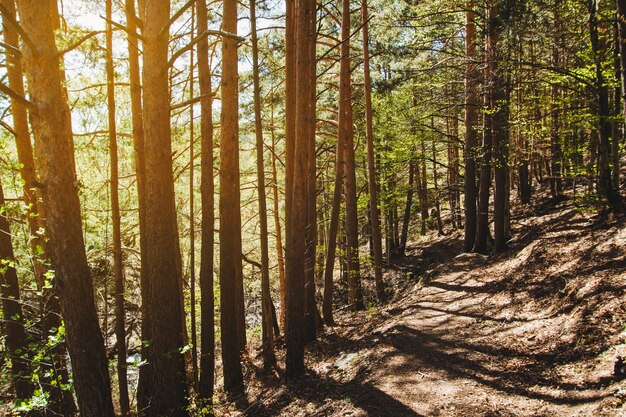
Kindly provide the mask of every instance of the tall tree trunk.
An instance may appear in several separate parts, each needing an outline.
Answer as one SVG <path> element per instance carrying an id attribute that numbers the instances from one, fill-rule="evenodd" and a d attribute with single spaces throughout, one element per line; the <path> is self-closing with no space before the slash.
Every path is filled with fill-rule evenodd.
<path id="1" fill-rule="evenodd" d="M 115 97 L 115 76 L 113 58 L 113 33 L 111 24 L 112 16 L 112 0 L 106 0 L 106 16 L 108 20 L 106 24 L 106 64 L 108 119 L 109 137 L 110 171 L 110 186 L 113 246 L 115 293 L 115 324 L 117 364 L 116 364 L 118 380 L 120 411 L 122 416 L 128 416 L 130 412 L 130 405 L 126 367 L 126 342 L 124 294 L 125 287 L 123 265 L 121 235 L 121 219 L 119 199 L 119 176 Z"/>
<path id="2" fill-rule="evenodd" d="M 443 235 L 443 226 L 441 218 L 441 213 L 439 192 L 438 187 L 438 176 L 437 163 L 438 165 L 437 156 L 437 152 L 435 140 L 432 141 L 433 163 L 433 181 L 435 204 L 437 226 L 439 235 Z"/>
<path id="3" fill-rule="evenodd" d="M 421 234 L 425 236 L 427 229 L 427 220 L 429 216 L 428 209 L 428 183 L 426 171 L 426 156 L 425 143 L 422 139 L 421 146 L 421 173 L 420 177 L 421 181 L 420 195 L 420 199 L 422 227 Z"/>
<path id="4" fill-rule="evenodd" d="M 92 279 L 87 261 L 82 230 L 80 206 L 72 154 L 73 141 L 70 110 L 64 96 L 61 79 L 59 57 L 48 6 L 34 0 L 18 0 L 18 7 L 21 25 L 30 38 L 37 40 L 36 51 L 25 45 L 22 52 L 29 88 L 30 97 L 35 108 L 30 117 L 35 137 L 35 151 L 39 165 L 39 172 L 43 189 L 43 201 L 46 208 L 47 232 L 52 250 L 50 254 L 53 267 L 56 273 L 56 285 L 65 322 L 67 345 L 71 360 L 73 373 L 81 416 L 114 416 L 104 341 L 99 327 L 95 304 Z"/>
<path id="5" fill-rule="evenodd" d="M 291 201 L 288 207 L 291 211 L 289 218 L 287 233 L 288 238 L 287 255 L 285 332 L 286 338 L 286 377 L 291 379 L 304 374 L 304 336 L 305 294 L 306 241 L 301 237 L 306 236 L 308 217 L 309 195 L 308 186 L 310 154 L 309 150 L 310 133 L 313 128 L 311 93 L 313 78 L 310 73 L 312 56 L 310 48 L 314 47 L 315 37 L 311 20 L 315 20 L 315 0 L 299 0 L 290 17 L 295 20 L 295 46 L 292 50 L 295 55 L 295 65 L 297 69 L 297 75 L 293 74 L 296 81 L 294 93 L 294 120 L 288 121 L 295 127 L 292 160 L 292 170 L 291 190 L 288 195 Z M 286 56 L 287 62 L 294 57 Z M 288 78 L 288 82 L 294 81 Z"/>
<path id="6" fill-rule="evenodd" d="M 371 238 L 374 264 L 374 270 L 376 290 L 379 301 L 384 302 L 386 297 L 382 271 L 383 258 L 382 257 L 382 245 L 379 208 L 378 199 L 378 187 L 377 183 L 374 144 L 373 123 L 373 115 L 371 93 L 372 88 L 371 84 L 370 67 L 369 38 L 369 21 L 367 0 L 362 0 L 361 16 L 362 20 L 363 52 L 365 112 L 367 151 L 368 181 L 368 186 L 370 201 Z"/>
<path id="7" fill-rule="evenodd" d="M 41 194 L 36 185 L 36 172 L 26 107 L 16 99 L 11 99 L 11 109 L 15 139 L 24 191 L 23 199 L 28 211 L 26 217 L 30 234 L 29 242 L 37 288 L 42 294 L 40 309 L 42 316 L 42 325 L 41 329 L 44 340 L 61 325 L 61 319 L 59 299 L 53 290 L 47 288 L 45 275 L 47 271 L 45 263 L 49 256 L 46 240 L 40 234 L 40 229 L 45 226 L 44 218 L 45 214 L 40 201 Z M 62 390 L 60 385 L 69 383 L 69 373 L 67 369 L 65 343 L 60 343 L 51 350 L 51 360 L 43 361 L 39 380 L 48 396 L 48 408 L 54 413 L 70 415 L 76 413 L 76 406 L 71 392 Z M 6 57 L 9 87 L 20 96 L 25 96 L 22 61 L 17 54 L 7 52 Z M 19 40 L 17 30 L 7 22 L 4 26 L 4 41 L 19 50 Z M 10 15 L 12 20 L 15 20 L 15 0 L 2 0 L 5 9 Z"/>
<path id="8" fill-rule="evenodd" d="M 2 180 L 0 177 L 0 294 L 2 298 L 2 311 L 4 319 L 4 330 L 7 352 L 10 359 L 11 368 L 10 372 L 12 385 L 17 399 L 29 399 L 33 395 L 34 387 L 30 380 L 30 369 L 28 357 L 28 343 L 24 326 L 25 320 L 22 309 L 22 302 L 16 269 L 13 265 L 15 261 L 6 205 L 2 185 Z"/>
<path id="9" fill-rule="evenodd" d="M 275 235 L 277 258 L 277 265 L 279 276 L 279 285 L 281 313 L 280 316 L 280 322 L 284 327 L 284 288 L 285 274 L 284 253 L 282 239 L 282 231 L 280 219 L 279 204 L 279 189 L 277 175 L 277 169 L 276 144 L 274 120 L 274 107 L 272 103 L 271 108 L 271 131 L 272 145 L 271 160 L 273 188 L 273 200 Z"/>
<path id="10" fill-rule="evenodd" d="M 242 294 L 243 278 L 242 261 L 239 154 L 238 97 L 238 70 L 237 41 L 228 37 L 222 37 L 222 82 L 221 86 L 222 104 L 221 116 L 220 177 L 219 209 L 220 215 L 220 292 L 222 353 L 225 392 L 231 394 L 237 394 L 243 392 L 243 378 L 240 360 L 240 353 L 246 341 L 242 339 L 241 330 L 243 315 L 241 304 L 243 303 Z M 237 0 L 223 0 L 223 31 L 237 34 Z"/>
<path id="11" fill-rule="evenodd" d="M 598 192 L 602 197 L 606 199 L 610 207 L 614 210 L 619 209 L 619 193 L 614 189 L 611 177 L 611 171 L 609 161 L 610 140 L 611 132 L 609 100 L 608 86 L 605 79 L 602 66 L 603 58 L 606 53 L 606 46 L 604 38 L 599 36 L 598 9 L 597 0 L 589 0 L 588 4 L 589 8 L 589 27 L 591 44 L 594 57 L 596 76 L 596 86 L 598 93 L 598 108 L 599 124 L 598 128 L 600 137 L 598 149 L 598 173 L 597 182 Z"/>
<path id="12" fill-rule="evenodd" d="M 404 256 L 405 251 L 408 238 L 409 226 L 411 214 L 411 209 L 413 201 L 414 181 L 416 167 L 416 163 L 412 161 L 409 165 L 409 178 L 407 191 L 406 198 L 406 202 L 403 219 L 399 250 L 400 255 Z"/>
<path id="13" fill-rule="evenodd" d="M 141 411 L 144 416 L 184 415 L 187 403 L 186 375 L 183 356 L 180 352 L 184 344 L 183 334 L 184 328 L 181 285 L 182 271 L 179 259 L 180 253 L 178 242 L 173 173 L 172 168 L 171 128 L 169 111 L 168 52 L 170 2 L 165 0 L 142 0 L 140 9 L 143 22 L 143 108 L 145 141 L 144 145 L 145 171 L 145 201 L 146 205 L 145 234 L 146 241 L 145 260 L 146 299 L 142 300 L 143 316 L 149 319 L 147 335 L 142 335 L 142 340 L 149 341 L 145 359 L 148 370 L 147 375 L 140 375 L 139 385 L 143 385 L 148 397 L 148 407 Z"/>
<path id="14" fill-rule="evenodd" d="M 487 244 L 490 239 L 489 222 L 489 200 L 490 198 L 492 153 L 493 117 L 491 114 L 484 114 L 484 122 L 482 151 L 478 203 L 477 226 L 473 252 L 484 253 L 487 251 Z M 490 108 L 493 101 L 492 95 L 493 85 L 493 71 L 495 60 L 495 54 L 492 29 L 490 24 L 487 29 L 485 44 L 485 57 L 486 61 L 485 70 L 485 79 L 488 84 L 485 88 L 484 101 L 486 107 Z M 487 6 L 488 12 L 493 7 L 491 0 Z"/>
<path id="15" fill-rule="evenodd" d="M 360 279 L 358 224 L 356 185 L 356 174 L 354 148 L 351 72 L 350 45 L 350 0 L 343 0 L 341 29 L 342 35 L 340 70 L 340 90 L 339 133 L 342 137 L 345 177 L 345 199 L 346 213 L 347 255 L 349 290 L 349 296 L 348 303 L 354 311 L 365 309 Z"/>
<path id="16" fill-rule="evenodd" d="M 328 241 L 324 272 L 323 313 L 323 317 L 326 324 L 330 326 L 334 326 L 333 309 L 333 294 L 334 286 L 333 282 L 335 259 L 339 226 L 341 203 L 343 192 L 343 178 L 344 174 L 343 163 L 343 151 L 342 136 L 338 135 L 336 151 L 334 187 L 333 196 L 328 234 Z"/>
<path id="17" fill-rule="evenodd" d="M 270 282 L 269 263 L 268 227 L 265 176 L 263 132 L 261 109 L 261 97 L 260 90 L 258 44 L 256 24 L 256 9 L 255 0 L 250 0 L 250 15 L 252 50 L 253 60 L 254 101 L 257 171 L 257 182 L 260 224 L 261 262 L 261 279 L 262 319 L 262 343 L 264 368 L 268 370 L 276 364 L 272 324 L 272 306 Z"/>
<path id="18" fill-rule="evenodd" d="M 197 45 L 199 84 L 201 97 L 200 105 L 201 109 L 201 200 L 202 208 L 201 245 L 200 285 L 201 303 L 201 315 L 200 320 L 201 338 L 199 390 L 199 397 L 211 404 L 214 391 L 215 354 L 215 341 L 214 284 L 213 266 L 214 262 L 214 226 L 215 220 L 214 209 L 213 136 L 213 114 L 212 107 L 213 101 L 209 61 L 208 40 L 204 37 Z M 207 0 L 196 0 L 198 33 L 203 33 L 208 29 Z"/>
<path id="19" fill-rule="evenodd" d="M 300 74 L 309 78 L 307 105 L 310 122 L 306 124 L 307 161 L 307 221 L 305 237 L 306 241 L 305 280 L 305 308 L 304 341 L 306 345 L 317 338 L 318 319 L 319 315 L 315 298 L 316 291 L 315 284 L 315 276 L 317 241 L 317 176 L 316 143 L 316 45 L 317 38 L 316 23 L 316 13 L 314 12 L 307 21 L 307 30 L 312 38 L 309 43 L 308 51 L 309 57 L 307 72 L 301 71 Z"/>
<path id="20" fill-rule="evenodd" d="M 140 283 L 142 300 L 147 299 L 147 282 L 145 273 L 146 269 L 146 202 L 145 177 L 144 136 L 141 79 L 139 57 L 139 47 L 137 35 L 137 18 L 135 4 L 135 0 L 125 0 L 126 25 L 128 30 L 127 39 L 128 44 L 130 92 L 135 171 L 137 184 L 140 254 Z M 141 410 L 148 406 L 148 394 L 144 390 L 145 384 L 139 384 L 137 391 L 137 408 Z M 142 308 L 141 329 L 142 337 L 149 337 L 150 319 Z M 139 380 L 148 380 L 149 367 L 143 366 L 139 368 Z M 141 355 L 144 359 L 147 354 L 147 344 L 141 344 Z"/>
<path id="21" fill-rule="evenodd" d="M 490 70 L 491 100 L 489 108 L 491 115 L 492 124 L 493 158 L 495 183 L 494 196 L 494 227 L 495 249 L 497 253 L 503 251 L 507 248 L 506 239 L 506 212 L 508 149 L 507 143 L 508 127 L 508 109 L 507 78 L 504 73 L 505 69 L 499 64 L 501 51 L 499 43 L 502 27 L 500 21 L 499 9 L 493 2 L 488 9 L 488 25 L 491 54 Z M 555 180 L 555 190 L 560 187 Z"/>
<path id="22" fill-rule="evenodd" d="M 551 168 L 552 174 L 550 177 L 550 188 L 552 197 L 557 198 L 561 195 L 562 191 L 561 162 L 562 157 L 561 144 L 561 140 L 559 132 L 560 124 L 559 98 L 560 94 L 560 88 L 554 83 L 551 88 L 551 135 L 550 139 L 551 159 Z M 552 63 L 553 67 L 558 68 L 560 64 L 560 55 L 559 51 L 560 43 L 560 8 L 561 0 L 555 0 L 554 5 L 554 28 L 556 36 L 552 50 Z"/>
<path id="23" fill-rule="evenodd" d="M 196 303 L 195 246 L 195 157 L 195 145 L 194 104 L 189 105 L 189 132 L 190 136 L 189 141 L 189 226 L 190 246 L 189 269 L 190 307 L 191 356 L 191 385 L 195 391 L 198 384 L 198 362 L 196 312 Z M 190 103 L 194 103 L 194 68 L 195 62 L 194 49 L 192 48 L 189 54 L 190 58 L 189 81 L 189 97 Z M 195 8 L 192 8 L 190 40 L 194 39 L 196 20 Z"/>

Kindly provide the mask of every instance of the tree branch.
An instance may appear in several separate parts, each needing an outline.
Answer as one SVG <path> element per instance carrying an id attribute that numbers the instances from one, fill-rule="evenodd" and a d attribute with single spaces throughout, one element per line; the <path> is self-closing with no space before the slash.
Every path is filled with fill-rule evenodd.
<path id="1" fill-rule="evenodd" d="M 193 48 L 200 41 L 210 35 L 216 35 L 233 39 L 243 42 L 246 39 L 235 34 L 218 30 L 207 30 L 197 36 L 193 39 L 185 46 L 172 54 L 172 56 L 168 62 L 167 68 L 172 67 L 177 58 L 178 58 L 186 52 Z"/>
<path id="2" fill-rule="evenodd" d="M 100 16 L 100 18 L 111 24 L 113 26 L 124 31 L 125 32 L 129 35 L 134 37 L 142 41 L 144 40 L 143 36 L 137 33 L 132 31 L 128 28 L 114 21 L 103 16 Z"/>
<path id="3" fill-rule="evenodd" d="M 7 10 L 3 4 L 0 4 L 0 13 L 3 17 L 4 21 L 12 25 L 18 33 L 34 54 L 38 53 L 35 45 L 27 34 L 23 29 L 20 24 L 16 21 L 13 15 Z"/>
<path id="4" fill-rule="evenodd" d="M 0 92 L 5 94 L 11 98 L 17 101 L 21 104 L 29 108 L 30 109 L 34 109 L 34 104 L 28 100 L 23 96 L 17 93 L 9 87 L 4 84 L 0 83 Z"/>
<path id="5" fill-rule="evenodd" d="M 95 36 L 99 34 L 106 33 L 103 31 L 93 31 L 91 32 L 90 32 L 86 35 L 70 46 L 63 50 L 58 52 L 58 56 L 61 57 L 67 53 L 77 48 L 85 42 Z"/>

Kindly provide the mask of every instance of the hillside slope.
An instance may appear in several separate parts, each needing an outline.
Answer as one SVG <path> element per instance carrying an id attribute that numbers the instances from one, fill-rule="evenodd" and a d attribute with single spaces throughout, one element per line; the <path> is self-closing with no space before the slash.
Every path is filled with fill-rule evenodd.
<path id="1" fill-rule="evenodd" d="M 266 377 L 250 390 L 243 414 L 261 416 L 619 416 L 622 396 L 626 397 L 626 384 L 616 381 L 613 376 L 615 359 L 626 352 L 626 227 L 620 219 L 582 213 L 566 200 L 554 206 L 547 204 L 513 223 L 514 239 L 507 254 L 488 257 L 461 253 L 461 235 L 455 235 L 411 247 L 406 259 L 387 274 L 387 280 L 397 280 L 394 298 L 385 306 L 356 314 L 340 312 L 337 327 L 327 330 L 309 350 L 309 374 L 296 384 L 286 388 L 279 383 L 276 376 Z M 416 280 L 403 280 L 412 270 Z M 223 405 L 221 412 L 228 414 L 229 405 Z"/>

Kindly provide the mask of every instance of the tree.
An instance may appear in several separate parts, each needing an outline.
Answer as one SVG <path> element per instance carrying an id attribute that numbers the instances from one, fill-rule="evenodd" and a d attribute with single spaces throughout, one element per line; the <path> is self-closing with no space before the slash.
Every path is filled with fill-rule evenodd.
<path id="1" fill-rule="evenodd" d="M 382 271 L 382 241 L 380 227 L 380 219 L 378 203 L 378 188 L 376 174 L 375 154 L 374 149 L 373 118 L 371 92 L 372 88 L 371 84 L 370 67 L 369 38 L 369 20 L 367 0 L 363 0 L 361 12 L 362 21 L 363 51 L 365 115 L 366 120 L 367 159 L 368 167 L 368 188 L 370 201 L 372 244 L 374 263 L 374 270 L 377 294 L 379 301 L 383 302 L 386 299 Z"/>
<path id="2" fill-rule="evenodd" d="M 113 34 L 111 22 L 112 18 L 112 0 L 106 0 L 106 7 L 106 59 L 107 93 L 110 161 L 110 183 L 111 211 L 113 234 L 113 245 L 115 293 L 115 325 L 116 343 L 115 348 L 117 355 L 117 368 L 120 409 L 122 416 L 127 416 L 130 412 L 130 406 L 126 368 L 126 340 L 124 294 L 125 288 L 122 253 L 121 230 L 121 219 L 119 197 L 119 178 L 117 132 L 115 101 L 115 76 L 113 58 Z"/>
<path id="3" fill-rule="evenodd" d="M 13 129 L 20 168 L 20 175 L 23 181 L 23 201 L 27 208 L 26 217 L 29 233 L 29 244 L 37 288 L 42 293 L 40 310 L 43 315 L 41 322 L 41 333 L 43 341 L 52 333 L 56 333 L 61 325 L 60 307 L 58 298 L 54 292 L 46 283 L 46 262 L 48 255 L 46 240 L 40 233 L 40 229 L 45 227 L 43 208 L 40 201 L 41 195 L 40 190 L 36 187 L 37 178 L 28 120 L 27 105 L 17 98 L 25 96 L 22 61 L 19 55 L 19 38 L 16 25 L 11 24 L 16 18 L 15 0 L 3 0 L 1 4 L 7 14 L 3 19 L 4 27 L 4 39 L 7 45 L 14 48 L 12 53 L 9 48 L 6 53 L 8 86 L 17 96 L 11 98 L 11 110 L 13 122 Z M 48 408 L 53 412 L 61 414 L 72 414 L 77 411 L 71 391 L 61 389 L 61 384 L 68 384 L 69 378 L 66 361 L 67 351 L 64 343 L 59 343 L 51 350 L 52 358 L 41 363 L 40 381 L 48 396 Z"/>
<path id="4" fill-rule="evenodd" d="M 199 81 L 201 100 L 201 169 L 202 231 L 200 277 L 199 275 L 201 298 L 201 342 L 199 392 L 200 398 L 212 401 L 214 386 L 215 358 L 215 345 L 214 286 L 213 266 L 214 260 L 214 213 L 213 132 L 212 92 L 209 60 L 208 41 L 205 37 L 198 42 L 197 48 Z M 198 33 L 203 33 L 208 29 L 206 0 L 196 0 Z"/>
<path id="5" fill-rule="evenodd" d="M 174 193 L 174 182 L 172 168 L 171 129 L 169 109 L 168 49 L 170 11 L 170 2 L 163 0 L 143 0 L 140 9 L 143 26 L 143 109 L 145 141 L 144 146 L 145 176 L 145 268 L 143 272 L 146 283 L 145 297 L 142 301 L 142 316 L 148 320 L 146 332 L 142 334 L 143 343 L 148 345 L 145 351 L 146 373 L 140 375 L 140 391 L 146 394 L 148 402 L 141 411 L 144 416 L 186 415 L 187 394 L 184 361 L 181 352 L 183 348 L 183 317 L 181 301 L 181 267 L 178 261 L 179 253 Z"/>
<path id="6" fill-rule="evenodd" d="M 237 40 L 224 36 L 222 40 L 222 75 L 221 92 L 222 100 L 220 156 L 220 186 L 219 201 L 220 223 L 220 289 L 222 355 L 225 391 L 231 395 L 243 392 L 243 378 L 240 360 L 240 352 L 245 344 L 241 339 L 240 329 L 242 325 L 243 292 L 240 193 L 238 106 L 238 81 Z M 237 0 L 223 0 L 223 31 L 237 34 Z"/>
<path id="7" fill-rule="evenodd" d="M 269 267 L 269 254 L 267 210 L 265 176 L 263 131 L 261 111 L 261 96 L 259 74 L 258 42 L 256 24 L 256 7 L 255 0 L 250 0 L 250 12 L 252 51 L 253 56 L 254 100 L 257 171 L 257 182 L 259 206 L 261 259 L 262 313 L 262 330 L 263 362 L 266 370 L 275 365 L 276 361 L 274 350 L 272 323 L 272 306 Z"/>
<path id="8" fill-rule="evenodd" d="M 288 213 L 287 234 L 285 295 L 286 299 L 285 324 L 286 357 L 285 374 L 288 379 L 296 378 L 304 373 L 304 353 L 305 335 L 303 330 L 305 309 L 305 277 L 306 241 L 301 237 L 306 236 L 306 229 L 308 222 L 308 205 L 309 199 L 308 186 L 310 155 L 310 134 L 314 122 L 311 109 L 311 90 L 313 86 L 311 72 L 311 50 L 314 46 L 314 26 L 311 22 L 315 19 L 315 2 L 311 0 L 300 0 L 295 4 L 287 3 L 287 22 L 289 26 L 287 32 L 287 43 L 295 34 L 295 47 L 287 49 L 296 56 L 286 56 L 287 63 L 291 60 L 297 73 L 287 73 L 295 77 L 295 86 L 291 85 L 294 105 L 286 119 L 287 130 L 293 125 L 293 148 L 287 151 L 287 158 L 291 158 L 292 179 L 286 185 L 290 187 L 287 197 L 291 201 L 287 206 Z M 289 179 L 289 165 L 286 171 Z M 294 80 L 288 78 L 287 83 Z"/>
<path id="9" fill-rule="evenodd" d="M 478 101 L 477 94 L 478 68 L 476 61 L 476 30 L 474 2 L 471 0 L 466 3 L 465 48 L 466 61 L 465 70 L 465 140 L 464 155 L 465 159 L 464 196 L 465 221 L 464 232 L 464 251 L 468 252 L 472 250 L 475 242 L 477 223 L 477 208 L 476 165 L 476 154 L 478 143 L 476 130 L 478 118 Z"/>
<path id="10" fill-rule="evenodd" d="M 11 367 L 12 387 L 17 398 L 22 399 L 30 398 L 33 394 L 34 387 L 29 378 L 30 372 L 28 357 L 28 343 L 24 325 L 25 321 L 22 309 L 22 301 L 17 273 L 15 267 L 15 261 L 6 205 L 2 183 L 0 178 L 0 294 L 2 298 L 2 313 L 4 318 L 4 327 L 6 338 L 6 346 L 10 359 Z"/>
<path id="11" fill-rule="evenodd" d="M 32 0 L 19 0 L 17 4 L 20 17 L 20 23 L 27 38 L 22 52 L 32 106 L 31 121 L 35 138 L 35 152 L 37 159 L 44 204 L 46 208 L 47 234 L 52 250 L 50 254 L 66 329 L 67 341 L 81 416 L 114 416 L 108 370 L 103 338 L 99 328 L 93 293 L 93 286 L 86 255 L 82 230 L 80 207 L 73 155 L 73 138 L 70 111 L 64 95 L 61 78 L 59 56 L 55 41 L 53 25 L 49 5 Z M 29 39 L 37 39 L 36 45 Z"/>
<path id="12" fill-rule="evenodd" d="M 347 265 L 349 292 L 348 302 L 353 310 L 365 309 L 360 279 L 358 224 L 355 157 L 354 151 L 351 70 L 350 47 L 350 0 L 343 0 L 342 4 L 341 47 L 340 75 L 339 132 L 343 146 L 342 154 L 344 158 L 345 182 L 346 229 L 347 241 Z"/>

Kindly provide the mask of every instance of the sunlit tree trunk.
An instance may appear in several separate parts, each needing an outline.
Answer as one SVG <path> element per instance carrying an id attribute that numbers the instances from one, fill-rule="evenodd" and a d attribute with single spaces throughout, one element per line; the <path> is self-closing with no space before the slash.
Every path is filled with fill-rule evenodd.
<path id="1" fill-rule="evenodd" d="M 112 224 L 113 253 L 114 263 L 113 267 L 115 286 L 115 325 L 116 343 L 115 348 L 117 356 L 117 369 L 120 410 L 122 416 L 127 416 L 130 411 L 130 406 L 126 368 L 126 341 L 124 295 L 125 284 L 124 279 L 121 236 L 121 219 L 119 199 L 119 180 L 118 151 L 116 125 L 115 90 L 115 78 L 113 58 L 113 35 L 111 23 L 106 22 L 106 63 L 109 142 L 110 170 L 110 193 Z M 112 0 L 106 0 L 106 16 L 108 20 L 112 21 Z"/>
<path id="2" fill-rule="evenodd" d="M 201 298 L 201 315 L 200 320 L 201 338 L 199 390 L 200 398 L 211 403 L 214 391 L 215 353 L 215 341 L 214 284 L 213 266 L 214 262 L 214 184 L 213 161 L 213 117 L 212 106 L 213 102 L 209 61 L 208 41 L 205 37 L 197 45 L 199 84 L 201 97 L 201 184 L 202 219 L 201 234 L 201 261 L 199 278 Z M 196 0 L 198 33 L 202 33 L 208 29 L 207 5 L 205 0 Z"/>
<path id="3" fill-rule="evenodd" d="M 310 152 L 310 133 L 314 125 L 311 108 L 311 91 L 313 78 L 310 73 L 312 56 L 310 48 L 314 47 L 314 31 L 311 22 L 315 16 L 316 5 L 314 0 L 299 0 L 294 13 L 290 17 L 295 19 L 295 63 L 297 70 L 295 89 L 295 131 L 292 161 L 293 175 L 289 196 L 291 200 L 287 210 L 292 212 L 289 218 L 287 234 L 288 238 L 287 251 L 285 334 L 287 348 L 285 373 L 287 378 L 294 378 L 304 373 L 304 335 L 306 243 L 305 238 L 308 219 L 309 192 L 308 187 Z M 288 61 L 294 57 L 286 56 Z"/>
<path id="4" fill-rule="evenodd" d="M 381 302 L 385 300 L 385 294 L 382 270 L 382 245 L 380 219 L 378 200 L 378 190 L 376 172 L 373 126 L 373 115 L 371 93 L 370 58 L 369 47 L 369 20 L 367 0 L 363 0 L 361 12 L 362 21 L 364 82 L 367 152 L 368 174 L 368 187 L 370 200 L 371 236 L 374 265 L 374 271 L 377 295 Z"/>
<path id="5" fill-rule="evenodd" d="M 13 98 L 11 102 L 11 110 L 13 121 L 13 127 L 24 192 L 23 199 L 28 210 L 26 216 L 30 235 L 29 242 L 37 288 L 42 294 L 40 309 L 42 314 L 41 329 L 44 339 L 55 329 L 59 328 L 61 321 L 59 298 L 45 283 L 47 270 L 45 263 L 49 256 L 46 241 L 40 233 L 40 228 L 45 228 L 44 213 L 40 200 L 40 191 L 36 186 L 37 180 L 27 112 L 24 104 Z M 48 397 L 48 407 L 52 413 L 71 415 L 77 411 L 71 392 L 60 389 L 60 385 L 69 383 L 66 357 L 67 353 L 65 343 L 60 343 L 51 349 L 51 356 L 41 364 L 42 369 L 39 378 Z M 18 55 L 7 50 L 6 57 L 9 87 L 20 96 L 24 96 L 23 68 L 21 59 Z M 19 50 L 18 33 L 13 25 L 7 22 L 4 26 L 4 39 L 7 44 Z M 15 0 L 2 0 L 2 4 L 13 21 L 15 17 Z"/>
<path id="6" fill-rule="evenodd" d="M 268 370 L 276 364 L 272 325 L 272 307 L 269 266 L 269 254 L 267 210 L 265 176 L 263 131 L 261 109 L 261 97 L 259 73 L 259 64 L 258 41 L 256 29 L 256 7 L 255 0 L 250 0 L 250 14 L 251 32 L 254 94 L 255 132 L 256 138 L 257 182 L 260 224 L 261 270 L 262 325 L 262 344 L 264 369 Z"/>
<path id="7" fill-rule="evenodd" d="M 148 399 L 147 407 L 139 411 L 146 416 L 184 416 L 187 403 L 187 395 L 184 359 L 181 353 L 184 344 L 183 333 L 183 312 L 181 288 L 182 271 L 179 259 L 180 253 L 178 242 L 173 175 L 168 72 L 168 50 L 170 2 L 165 0 L 142 0 L 140 9 L 143 25 L 143 107 L 145 142 L 144 147 L 145 177 L 145 264 L 144 277 L 146 281 L 146 298 L 142 300 L 142 315 L 149 320 L 147 334 L 141 336 L 147 346 L 144 359 L 148 370 L 146 374 L 140 374 L 139 384 L 143 385 Z"/>
<path id="8" fill-rule="evenodd" d="M 242 307 L 243 301 L 241 292 L 243 287 L 240 196 L 238 101 L 238 80 L 237 41 L 229 37 L 222 37 L 222 73 L 221 94 L 222 98 L 220 160 L 220 187 L 219 200 L 220 222 L 220 292 L 222 355 L 225 391 L 230 394 L 243 392 L 243 378 L 240 360 L 240 353 L 245 343 L 241 336 L 241 329 L 243 317 Z M 235 34 L 237 30 L 237 0 L 223 0 L 223 30 Z"/>
<path id="9" fill-rule="evenodd" d="M 87 261 L 82 230 L 80 205 L 73 161 L 73 139 L 69 106 L 65 99 L 61 80 L 59 55 L 57 50 L 49 6 L 34 0 L 19 0 L 17 4 L 22 27 L 31 39 L 36 39 L 36 51 L 26 44 L 22 52 L 29 88 L 30 98 L 34 107 L 31 113 L 31 121 L 35 137 L 35 150 L 43 192 L 43 202 L 46 208 L 47 234 L 52 250 L 50 254 L 65 324 L 67 344 L 70 355 L 79 408 L 82 417 L 114 415 L 104 341 L 99 327 L 95 304 L 92 279 Z"/>
<path id="10" fill-rule="evenodd" d="M 357 203 L 356 188 L 356 171 L 355 167 L 352 98 L 351 71 L 350 46 L 350 0 L 343 0 L 342 15 L 342 25 L 341 29 L 342 37 L 340 69 L 340 89 L 339 133 L 342 137 L 345 177 L 346 232 L 347 236 L 347 257 L 349 293 L 348 302 L 353 310 L 362 310 L 364 306 L 360 274 Z"/>

